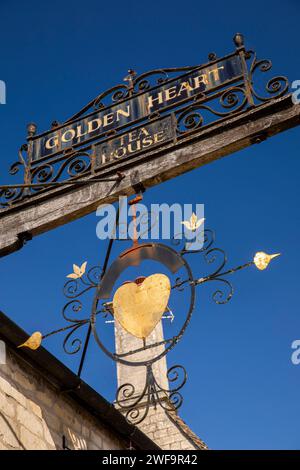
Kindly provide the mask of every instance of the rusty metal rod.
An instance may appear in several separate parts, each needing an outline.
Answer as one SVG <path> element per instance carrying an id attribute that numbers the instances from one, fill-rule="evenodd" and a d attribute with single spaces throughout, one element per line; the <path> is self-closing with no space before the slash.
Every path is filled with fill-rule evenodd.
<path id="1" fill-rule="evenodd" d="M 26 188 L 39 188 L 60 186 L 69 185 L 83 185 L 89 183 L 104 182 L 115 181 L 119 181 L 124 178 L 125 175 L 121 174 L 118 177 L 114 178 L 102 178 L 86 180 L 80 180 L 56 182 L 51 182 L 27 184 L 22 184 L 4 185 L 0 185 L 0 191 L 3 190 L 11 189 Z"/>

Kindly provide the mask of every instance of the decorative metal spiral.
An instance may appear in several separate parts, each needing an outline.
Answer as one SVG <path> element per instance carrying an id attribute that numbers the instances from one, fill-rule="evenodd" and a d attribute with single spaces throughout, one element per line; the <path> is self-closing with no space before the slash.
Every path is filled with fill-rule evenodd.
<path id="1" fill-rule="evenodd" d="M 33 170 L 32 175 L 32 183 L 43 183 L 47 182 L 52 181 L 53 176 L 54 172 L 54 168 L 52 164 L 46 163 L 45 163 Z"/>
<path id="2" fill-rule="evenodd" d="M 81 339 L 77 337 L 73 338 L 74 333 L 80 328 L 85 325 L 90 321 L 85 318 L 79 319 L 69 315 L 67 312 L 69 310 L 74 314 L 81 312 L 83 307 L 82 302 L 76 299 L 69 302 L 63 307 L 62 314 L 63 318 L 68 322 L 75 325 L 68 333 L 65 338 L 63 344 L 63 348 L 66 353 L 70 355 L 75 354 L 80 351 L 82 344 Z"/>
<path id="3" fill-rule="evenodd" d="M 103 271 L 101 267 L 99 266 L 94 266 L 88 270 L 86 274 L 87 280 L 90 284 L 91 285 L 96 287 L 101 279 L 101 276 Z"/>
<path id="4" fill-rule="evenodd" d="M 234 292 L 232 284 L 227 280 L 222 278 L 216 277 L 210 280 L 218 281 L 224 284 L 227 288 L 227 292 L 220 288 L 215 291 L 212 296 L 213 299 L 216 304 L 226 304 L 232 297 Z"/>
<path id="5" fill-rule="evenodd" d="M 65 174 L 67 175 L 69 179 L 80 175 L 89 174 L 91 166 L 90 156 L 88 152 L 83 152 L 79 151 L 67 156 L 63 161 L 57 161 L 41 164 L 31 170 L 31 183 L 36 184 L 41 183 L 41 186 L 30 189 L 34 194 L 41 191 L 44 189 L 42 183 L 56 182 L 60 182 Z"/>
<path id="6" fill-rule="evenodd" d="M 90 168 L 90 163 L 89 159 L 88 161 L 82 157 L 77 157 L 75 160 L 70 163 L 67 169 L 67 172 L 69 176 L 77 176 L 83 173 L 88 171 Z M 89 157 L 88 153 L 85 156 Z"/>
<path id="7" fill-rule="evenodd" d="M 170 368 L 167 372 L 167 377 L 170 383 L 175 383 L 173 388 L 172 388 L 168 391 L 175 392 L 181 389 L 185 384 L 187 380 L 187 375 L 186 371 L 184 367 L 180 365 L 175 365 Z"/>
<path id="8" fill-rule="evenodd" d="M 102 270 L 99 266 L 94 266 L 87 271 L 83 276 L 77 279 L 70 279 L 64 284 L 63 291 L 65 297 L 72 299 L 76 298 L 82 295 L 88 291 L 92 288 L 96 288 L 101 278 Z"/>
<path id="9" fill-rule="evenodd" d="M 9 168 L 9 173 L 10 175 L 14 175 L 18 173 L 20 169 L 21 168 L 23 167 L 24 169 L 23 163 L 22 163 L 18 161 L 11 165 L 10 170 Z"/>
<path id="10" fill-rule="evenodd" d="M 241 87 L 233 87 L 229 89 L 228 89 L 221 95 L 220 100 L 219 99 L 220 104 L 223 108 L 230 109 L 237 107 L 238 108 L 234 110 L 239 111 L 243 108 L 247 101 L 245 94 L 245 89 Z"/>
<path id="11" fill-rule="evenodd" d="M 211 247 L 215 240 L 215 235 L 213 231 L 209 229 L 202 230 L 197 230 L 193 239 L 187 240 L 184 231 L 178 233 L 172 237 L 171 241 L 172 245 L 177 246 L 183 244 L 181 251 L 180 250 L 181 255 L 190 254 L 194 254 L 206 251 Z M 190 247 L 191 243 L 196 243 L 202 243 L 202 247 L 198 249 L 191 250 Z"/>
<path id="12" fill-rule="evenodd" d="M 209 264 L 214 264 L 218 259 L 218 255 L 221 254 L 221 259 L 218 266 L 212 274 L 210 274 L 210 277 L 214 277 L 219 273 L 221 272 L 227 261 L 227 257 L 225 251 L 219 248 L 211 248 L 211 249 L 204 251 L 204 258 L 208 265 Z"/>
<path id="13" fill-rule="evenodd" d="M 187 379 L 187 375 L 183 366 L 177 365 L 170 368 L 167 372 L 167 378 L 170 383 L 176 383 L 169 389 L 165 389 L 159 385 L 153 374 L 152 366 L 148 365 L 146 368 L 146 381 L 143 391 L 138 395 L 136 394 L 136 390 L 133 384 L 127 383 L 120 386 L 116 394 L 116 404 L 125 415 L 128 422 L 136 425 L 143 421 L 148 414 L 151 407 L 159 405 L 165 410 L 171 412 L 176 410 L 183 404 L 183 398 L 179 391 L 185 384 Z"/>
<path id="14" fill-rule="evenodd" d="M 73 329 L 68 333 L 64 340 L 63 344 L 63 348 L 66 353 L 70 355 L 71 355 L 75 354 L 79 352 L 82 346 L 82 341 L 79 337 L 74 338 L 71 340 L 72 336 L 82 325 L 80 322 L 79 324 L 75 325 Z M 69 346 L 70 339 L 71 343 Z"/>
<path id="15" fill-rule="evenodd" d="M 86 320 L 85 319 L 81 320 L 80 320 L 77 318 L 70 317 L 67 313 L 68 310 L 71 310 L 73 313 L 78 314 L 80 311 L 81 313 L 82 307 L 83 307 L 82 302 L 77 299 L 75 299 L 64 305 L 62 312 L 63 317 L 66 321 L 74 323 L 78 323 Z"/>
<path id="16" fill-rule="evenodd" d="M 105 108 L 106 104 L 115 103 L 127 98 L 129 95 L 129 91 L 127 85 L 121 84 L 115 86 L 100 94 L 93 102 L 93 108 L 96 109 L 100 109 Z"/>
<path id="17" fill-rule="evenodd" d="M 177 133 L 182 134 L 196 130 L 209 124 L 210 124 L 210 121 L 205 122 L 203 112 L 207 112 L 211 114 L 211 116 L 216 116 L 220 118 L 225 118 L 236 113 L 241 111 L 246 107 L 247 101 L 244 86 L 234 86 L 224 91 L 218 92 L 210 96 L 209 99 L 213 104 L 215 100 L 215 108 L 206 104 L 200 104 L 200 103 L 189 105 L 184 111 L 180 110 L 177 114 Z M 228 111 L 223 111 L 219 110 L 220 106 Z M 204 94 L 202 98 L 206 98 Z M 203 99 L 199 100 L 203 102 Z"/>
<path id="18" fill-rule="evenodd" d="M 187 109 L 177 117 L 177 132 L 180 134 L 186 133 L 188 131 L 194 130 L 198 129 L 203 125 L 204 119 L 202 115 L 199 111 L 200 107 L 195 107 L 193 104 L 191 107 Z M 202 106 L 201 109 L 205 109 Z"/>
<path id="19" fill-rule="evenodd" d="M 95 289 L 97 286 L 101 277 L 102 270 L 99 266 L 94 266 L 81 277 L 77 279 L 71 279 L 66 282 L 63 289 L 64 295 L 71 300 L 65 304 L 62 310 L 62 316 L 67 322 L 75 324 L 68 333 L 63 342 L 63 349 L 68 354 L 75 354 L 81 350 L 82 342 L 80 338 L 73 338 L 74 333 L 80 328 L 88 323 L 89 323 L 89 318 L 79 318 L 72 316 L 81 312 L 83 308 L 83 304 L 78 298 L 93 288 Z"/>
<path id="20" fill-rule="evenodd" d="M 164 70 L 153 70 L 155 71 L 148 72 L 139 76 L 139 77 L 134 80 L 134 92 L 137 93 L 144 91 L 145 91 L 156 85 L 162 84 L 166 82 L 169 78 L 168 73 Z"/>
<path id="21" fill-rule="evenodd" d="M 19 173 L 20 169 L 23 168 L 23 178 L 26 182 L 26 176 L 28 168 L 28 144 L 24 144 L 18 149 L 18 154 L 19 160 L 11 165 L 9 169 L 9 174 L 13 176 Z M 0 207 L 6 208 L 8 206 L 12 203 L 22 200 L 27 191 L 23 188 L 13 188 L 0 190 Z"/>
<path id="22" fill-rule="evenodd" d="M 272 62 L 269 60 L 258 60 L 255 51 L 249 51 L 248 55 L 248 59 L 252 58 L 252 62 L 250 67 L 249 78 L 250 85 L 251 91 L 254 97 L 260 102 L 266 102 L 274 98 L 278 98 L 285 95 L 289 90 L 289 82 L 286 76 L 277 76 L 270 79 L 266 84 L 265 89 L 269 96 L 262 96 L 255 90 L 253 81 L 255 72 L 258 70 L 263 73 L 270 71 L 272 67 Z"/>

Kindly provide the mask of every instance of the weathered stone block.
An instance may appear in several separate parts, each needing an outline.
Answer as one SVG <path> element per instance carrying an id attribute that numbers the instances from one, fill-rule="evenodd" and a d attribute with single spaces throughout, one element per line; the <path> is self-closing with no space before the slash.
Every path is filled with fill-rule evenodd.
<path id="1" fill-rule="evenodd" d="M 26 428 L 23 426 L 21 426 L 20 431 L 20 439 L 23 445 L 26 450 L 46 450 L 49 448 L 48 447 L 45 441 L 41 439 Z"/>

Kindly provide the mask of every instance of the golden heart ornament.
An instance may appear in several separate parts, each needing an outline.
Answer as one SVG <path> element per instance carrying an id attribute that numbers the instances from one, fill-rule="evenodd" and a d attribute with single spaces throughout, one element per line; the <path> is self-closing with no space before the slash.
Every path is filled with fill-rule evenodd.
<path id="1" fill-rule="evenodd" d="M 114 295 L 113 302 L 113 307 L 114 317 L 127 332 L 138 338 L 145 339 L 154 329 L 159 322 L 166 309 L 170 295 L 171 287 L 169 278 L 163 274 L 154 274 L 145 278 L 141 281 L 140 279 L 133 282 L 127 282 L 117 289 Z"/>

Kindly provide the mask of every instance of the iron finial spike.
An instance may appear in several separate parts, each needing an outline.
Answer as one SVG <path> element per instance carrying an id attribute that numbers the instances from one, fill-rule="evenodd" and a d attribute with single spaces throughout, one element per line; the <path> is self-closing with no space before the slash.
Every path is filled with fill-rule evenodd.
<path id="1" fill-rule="evenodd" d="M 129 88 L 133 88 L 133 86 L 134 80 L 137 75 L 136 71 L 132 69 L 129 69 L 128 72 L 128 74 L 123 80 L 128 82 L 129 84 Z"/>
<path id="2" fill-rule="evenodd" d="M 37 129 L 37 125 L 34 123 L 29 123 L 27 126 L 27 133 L 28 137 L 33 137 L 36 133 Z"/>
<path id="3" fill-rule="evenodd" d="M 243 47 L 244 45 L 244 38 L 243 34 L 239 33 L 236 33 L 233 39 L 234 42 L 237 48 Z"/>

